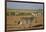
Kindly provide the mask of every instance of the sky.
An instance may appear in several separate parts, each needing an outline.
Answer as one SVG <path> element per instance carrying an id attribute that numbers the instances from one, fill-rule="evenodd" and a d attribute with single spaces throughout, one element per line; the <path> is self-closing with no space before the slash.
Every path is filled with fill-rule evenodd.
<path id="1" fill-rule="evenodd" d="M 25 3 L 13 2 L 7 2 L 7 8 L 14 9 L 43 9 L 43 4 L 39 4 L 33 3 Z"/>

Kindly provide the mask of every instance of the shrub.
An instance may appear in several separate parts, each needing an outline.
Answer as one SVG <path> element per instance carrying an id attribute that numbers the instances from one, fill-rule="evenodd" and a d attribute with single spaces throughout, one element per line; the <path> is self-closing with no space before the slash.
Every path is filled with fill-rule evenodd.
<path id="1" fill-rule="evenodd" d="M 10 14 L 11 16 L 15 16 L 15 12 L 11 12 Z"/>

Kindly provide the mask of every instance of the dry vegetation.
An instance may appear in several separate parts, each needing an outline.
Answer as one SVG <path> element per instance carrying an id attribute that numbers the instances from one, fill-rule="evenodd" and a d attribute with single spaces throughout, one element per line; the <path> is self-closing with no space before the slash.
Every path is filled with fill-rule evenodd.
<path id="1" fill-rule="evenodd" d="M 15 20 L 16 21 L 17 19 L 17 21 L 21 18 L 23 17 L 21 16 L 7 16 L 7 24 L 8 30 L 14 30 L 25 29 L 31 29 L 36 27 L 33 26 L 42 25 L 41 29 L 42 27 L 43 29 L 43 16 L 40 16 L 34 19 L 36 20 L 31 23 L 33 24 L 28 25 L 22 25 L 16 24 Z M 37 27 L 36 28 L 41 28 L 39 26 Z"/>

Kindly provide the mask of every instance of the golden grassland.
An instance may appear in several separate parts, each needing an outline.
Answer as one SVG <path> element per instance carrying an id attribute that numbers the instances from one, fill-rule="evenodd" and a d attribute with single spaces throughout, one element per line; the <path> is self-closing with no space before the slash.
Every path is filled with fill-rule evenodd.
<path id="1" fill-rule="evenodd" d="M 17 26 L 15 23 L 16 19 L 18 22 L 19 19 L 23 17 L 24 16 L 7 16 L 7 29 L 9 30 L 17 30 L 18 28 L 21 29 L 32 29 L 33 26 L 39 25 L 43 25 L 43 16 L 38 16 L 35 18 L 35 22 L 34 20 L 31 25 L 21 25 L 17 24 Z M 16 29 L 14 28 L 16 27 Z M 40 28 L 39 26 L 38 28 Z M 42 27 L 43 29 L 43 26 Z M 37 27 L 36 26 L 36 28 L 37 28 Z"/>

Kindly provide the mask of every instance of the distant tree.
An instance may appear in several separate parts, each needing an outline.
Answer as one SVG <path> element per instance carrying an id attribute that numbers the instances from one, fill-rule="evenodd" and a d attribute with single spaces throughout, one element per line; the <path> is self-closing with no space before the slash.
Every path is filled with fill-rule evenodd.
<path id="1" fill-rule="evenodd" d="M 11 16 L 15 16 L 15 12 L 10 12 L 11 14 Z"/>
<path id="2" fill-rule="evenodd" d="M 9 16 L 9 12 L 7 12 L 6 15 Z"/>

